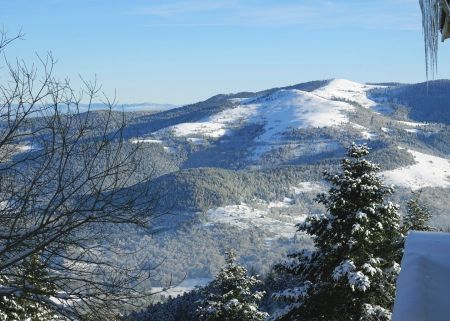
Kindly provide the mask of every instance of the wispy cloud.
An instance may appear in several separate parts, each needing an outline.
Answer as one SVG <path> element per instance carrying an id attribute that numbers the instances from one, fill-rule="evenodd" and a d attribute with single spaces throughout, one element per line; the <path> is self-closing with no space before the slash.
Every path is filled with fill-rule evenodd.
<path id="1" fill-rule="evenodd" d="M 175 0 L 154 3 L 150 6 L 140 8 L 133 13 L 150 16 L 150 24 L 189 26 L 217 25 L 222 26 L 269 26 L 302 25 L 312 28 L 323 28 L 356 27 L 372 29 L 420 29 L 419 7 L 416 0 L 302 0 L 244 0 L 221 0 L 217 1 L 209 0 Z"/>
<path id="2" fill-rule="evenodd" d="M 166 1 L 162 3 L 156 4 L 142 8 L 136 11 L 136 13 L 164 17 L 174 17 L 185 16 L 191 14 L 198 14 L 232 9 L 234 6 L 234 1 L 213 1 L 191 0 L 187 1 L 186 0 L 182 1 L 174 1 L 170 2 Z"/>

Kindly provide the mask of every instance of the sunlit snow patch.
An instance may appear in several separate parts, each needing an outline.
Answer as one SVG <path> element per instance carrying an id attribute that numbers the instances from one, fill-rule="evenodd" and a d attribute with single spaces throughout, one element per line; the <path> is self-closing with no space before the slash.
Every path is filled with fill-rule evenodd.
<path id="1" fill-rule="evenodd" d="M 161 140 L 153 139 L 133 139 L 132 138 L 131 143 L 135 144 L 142 143 L 149 143 L 158 144 L 162 144 L 162 141 Z"/>
<path id="2" fill-rule="evenodd" d="M 313 93 L 321 97 L 328 99 L 336 99 L 354 102 L 364 107 L 369 108 L 375 107 L 378 103 L 371 99 L 370 99 L 367 94 L 369 90 L 382 87 L 382 86 L 369 85 L 363 84 L 358 83 L 343 79 L 334 79 L 329 82 L 329 84 L 318 89 L 313 91 Z"/>
<path id="3" fill-rule="evenodd" d="M 281 90 L 254 103 L 258 114 L 250 121 L 255 122 L 261 122 L 265 124 L 265 133 L 258 138 L 259 141 L 276 141 L 280 138 L 280 134 L 286 132 L 290 129 L 331 127 L 348 122 L 347 112 L 353 110 L 352 106 L 343 102 L 333 101 L 322 98 L 314 94 L 297 90 Z"/>
<path id="4" fill-rule="evenodd" d="M 156 144 L 161 145 L 165 142 L 161 141 L 163 140 L 146 138 L 143 138 L 139 139 L 132 139 L 129 141 L 133 144 Z M 162 146 L 165 152 L 166 151 L 168 153 L 176 153 L 176 149 L 172 147 L 166 146 Z"/>
<path id="5" fill-rule="evenodd" d="M 397 121 L 398 123 L 409 126 L 414 127 L 418 127 L 425 126 L 428 124 L 424 123 L 408 121 Z"/>
<path id="6" fill-rule="evenodd" d="M 314 182 L 303 182 L 295 186 L 290 187 L 294 194 L 298 194 L 314 192 L 318 192 L 323 189 L 323 187 L 320 183 Z"/>
<path id="7" fill-rule="evenodd" d="M 203 121 L 195 122 L 181 123 L 162 130 L 172 132 L 175 136 L 182 137 L 202 136 L 214 138 L 218 138 L 222 137 L 228 133 L 229 129 L 234 128 L 243 122 L 245 122 L 256 114 L 255 106 L 242 105 L 235 108 L 227 109 L 219 113 L 201 120 Z"/>
<path id="8" fill-rule="evenodd" d="M 209 278 L 189 278 L 184 280 L 178 285 L 166 288 L 162 287 L 152 287 L 152 293 L 159 294 L 164 297 L 176 297 L 184 294 L 193 290 L 197 287 L 202 287 L 207 285 L 212 280 Z"/>
<path id="9" fill-rule="evenodd" d="M 293 200 L 290 198 L 285 197 L 282 201 L 271 202 L 269 203 L 268 208 L 286 208 L 290 206 L 292 204 Z"/>
<path id="10" fill-rule="evenodd" d="M 361 133 L 363 138 L 369 140 L 376 139 L 378 136 L 378 134 L 373 132 L 366 131 L 362 131 Z"/>
<path id="11" fill-rule="evenodd" d="M 408 187 L 414 190 L 424 187 L 446 187 L 450 186 L 450 163 L 448 159 L 443 158 L 422 153 L 412 150 L 408 150 L 414 157 L 416 164 L 398 169 L 383 172 L 383 175 L 387 183 L 403 187 Z"/>
<path id="12" fill-rule="evenodd" d="M 40 148 L 36 146 L 32 145 L 18 145 L 17 147 L 20 153 L 21 152 L 27 152 L 37 150 L 41 149 Z"/>
<path id="13" fill-rule="evenodd" d="M 201 145 L 206 143 L 206 140 L 202 138 L 190 137 L 191 138 L 187 138 L 187 141 L 191 142 L 193 144 L 197 145 Z"/>
<path id="14" fill-rule="evenodd" d="M 376 139 L 378 136 L 378 134 L 369 130 L 369 129 L 365 127 L 355 123 L 352 123 L 351 126 L 356 129 L 360 131 L 362 138 L 369 140 L 372 139 Z"/>
<path id="15" fill-rule="evenodd" d="M 37 146 L 39 145 L 31 144 L 21 144 L 19 145 L 14 145 L 15 150 L 15 154 L 18 154 L 32 152 L 42 150 L 42 147 Z"/>
<path id="16" fill-rule="evenodd" d="M 208 222 L 210 222 L 205 225 L 224 224 L 232 225 L 242 229 L 247 229 L 253 227 L 260 228 L 272 236 L 267 239 L 273 240 L 280 237 L 291 238 L 293 237 L 297 229 L 294 225 L 303 221 L 306 216 L 302 215 L 291 217 L 284 216 L 276 218 L 270 217 L 270 209 L 267 205 L 267 210 L 263 210 L 252 207 L 242 202 L 240 205 L 231 205 L 208 210 L 206 214 Z"/>

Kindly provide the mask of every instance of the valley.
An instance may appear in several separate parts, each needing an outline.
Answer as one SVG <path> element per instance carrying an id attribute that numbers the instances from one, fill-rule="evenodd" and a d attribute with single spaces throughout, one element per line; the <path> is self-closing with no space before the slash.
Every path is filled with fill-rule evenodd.
<path id="1" fill-rule="evenodd" d="M 158 287 L 183 281 L 208 279 L 215 275 L 224 261 L 220 254 L 228 248 L 236 248 L 241 261 L 248 267 L 262 274 L 293 248 L 311 246 L 311 241 L 297 232 L 295 225 L 303 221 L 308 215 L 322 213 L 325 209 L 314 201 L 316 194 L 329 188 L 323 181 L 323 170 L 335 171 L 347 147 L 351 142 L 366 143 L 372 150 L 370 159 L 380 164 L 382 177 L 397 189 L 393 199 L 402 204 L 411 197 L 411 191 L 419 191 L 434 213 L 433 224 L 444 229 L 450 226 L 450 216 L 444 213 L 450 204 L 445 196 L 449 189 L 450 153 L 448 120 L 439 116 L 444 100 L 424 100 L 424 105 L 411 102 L 407 93 L 414 88 L 411 95 L 426 95 L 425 84 L 408 85 L 396 84 L 361 84 L 341 79 L 317 81 L 253 93 L 246 92 L 215 96 L 202 102 L 158 113 L 133 116 L 124 133 L 131 144 L 140 144 L 147 155 L 148 164 L 142 165 L 155 171 L 155 177 L 150 183 L 160 196 L 157 210 L 164 214 L 154 221 L 155 234 L 147 235 L 119 232 L 116 239 L 127 244 L 127 249 L 142 249 L 152 262 L 163 261 L 152 285 Z M 429 84 L 429 90 L 450 99 L 450 81 L 436 81 Z M 425 108 L 430 109 L 426 117 L 422 117 Z"/>

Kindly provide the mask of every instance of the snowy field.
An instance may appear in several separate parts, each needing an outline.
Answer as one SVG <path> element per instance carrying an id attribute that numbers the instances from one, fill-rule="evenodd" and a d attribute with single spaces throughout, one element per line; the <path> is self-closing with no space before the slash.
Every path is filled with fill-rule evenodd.
<path id="1" fill-rule="evenodd" d="M 132 138 L 131 143 L 135 144 L 150 143 L 156 144 L 160 144 L 164 143 L 160 140 L 154 139 L 146 139 L 142 138 L 144 139 L 133 139 Z"/>
<path id="2" fill-rule="evenodd" d="M 317 182 L 302 182 L 297 185 L 290 188 L 295 194 L 300 194 L 305 193 L 316 192 L 316 193 L 321 191 L 324 189 L 324 185 L 321 184 Z"/>
<path id="3" fill-rule="evenodd" d="M 265 123 L 265 133 L 258 137 L 258 141 L 267 142 L 271 142 L 280 140 L 280 134 L 286 132 L 290 129 L 312 128 L 316 128 L 336 126 L 349 121 L 346 112 L 353 110 L 353 107 L 346 103 L 327 100 L 316 95 L 298 90 L 280 90 L 269 96 L 262 99 L 262 101 L 256 104 L 258 113 L 254 118 L 249 121 Z"/>
<path id="4" fill-rule="evenodd" d="M 270 210 L 274 208 L 286 208 L 291 205 L 292 199 L 286 198 L 278 202 L 271 202 L 265 205 L 266 209 L 256 208 L 244 203 L 237 205 L 231 205 L 208 210 L 206 214 L 208 222 L 206 225 L 221 224 L 228 224 L 242 229 L 246 229 L 256 227 L 265 231 L 268 237 L 267 240 L 272 240 L 280 237 L 291 238 L 295 235 L 296 229 L 295 225 L 303 221 L 306 217 L 306 215 L 291 216 L 285 215 L 272 216 Z"/>
<path id="5" fill-rule="evenodd" d="M 383 172 L 383 175 L 387 183 L 402 187 L 406 187 L 415 190 L 425 187 L 446 187 L 450 186 L 450 163 L 448 159 L 443 158 L 422 153 L 412 150 L 408 150 L 414 157 L 416 164 L 398 169 Z"/>
<path id="6" fill-rule="evenodd" d="M 362 106 L 366 108 L 371 108 L 375 107 L 378 103 L 368 97 L 368 91 L 376 88 L 380 88 L 384 86 L 369 85 L 358 83 L 351 81 L 343 79 L 334 79 L 327 85 L 312 92 L 316 95 L 326 99 L 340 99 L 355 102 Z"/>
<path id="7" fill-rule="evenodd" d="M 295 198 L 308 197 L 324 190 L 325 184 L 318 182 L 302 182 L 298 184 L 290 187 L 291 194 L 293 198 L 285 197 L 277 201 L 267 202 L 263 200 L 256 200 L 256 204 L 252 205 L 244 203 L 219 207 L 208 210 L 206 213 L 207 226 L 218 224 L 225 224 L 233 226 L 243 230 L 256 227 L 264 231 L 266 235 L 266 240 L 269 241 L 275 240 L 281 237 L 290 239 L 293 238 L 297 230 L 295 225 L 302 222 L 310 213 L 289 210 L 295 206 Z"/>
<path id="8" fill-rule="evenodd" d="M 206 285 L 213 280 L 209 278 L 190 278 L 183 280 L 180 284 L 166 288 L 160 287 L 152 287 L 153 293 L 157 293 L 164 297 L 176 297 L 184 294 L 193 290 L 197 287 L 201 287 Z"/>

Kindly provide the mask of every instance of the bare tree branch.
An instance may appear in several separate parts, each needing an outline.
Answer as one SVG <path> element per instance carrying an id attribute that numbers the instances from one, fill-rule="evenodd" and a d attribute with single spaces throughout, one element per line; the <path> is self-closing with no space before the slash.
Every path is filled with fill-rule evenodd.
<path id="1" fill-rule="evenodd" d="M 83 81 L 85 87 L 79 92 L 74 91 L 68 80 L 57 80 L 53 75 L 55 61 L 51 54 L 38 58 L 38 64 L 29 66 L 24 61 L 6 62 L 7 79 L 0 85 L 0 304 L 14 300 L 39 304 L 52 313 L 72 320 L 113 320 L 121 305 L 131 305 L 150 294 L 142 289 L 149 278 L 148 263 L 144 256 L 134 267 L 111 260 L 111 256 L 127 255 L 107 242 L 108 229 L 119 224 L 132 224 L 148 229 L 158 199 L 150 190 L 151 173 L 143 176 L 140 166 L 142 155 L 139 144 L 128 144 L 123 135 L 126 124 L 125 115 L 114 112 L 115 99 L 104 98 L 105 110 L 97 113 L 91 110 L 92 103 L 100 98 L 101 90 L 96 81 Z M 22 33 L 10 38 L 5 32 L 0 32 L 0 52 L 15 39 L 23 38 Z M 31 263 L 43 272 L 39 275 L 25 273 Z M 81 102 L 87 102 L 88 112 L 80 112 Z"/>

